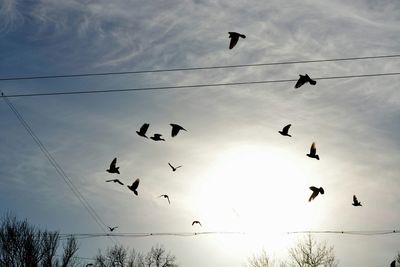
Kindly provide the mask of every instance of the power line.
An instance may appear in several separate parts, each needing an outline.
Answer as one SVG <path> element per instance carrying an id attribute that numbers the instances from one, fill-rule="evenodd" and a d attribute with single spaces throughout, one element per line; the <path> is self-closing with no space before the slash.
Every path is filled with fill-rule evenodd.
<path id="1" fill-rule="evenodd" d="M 106 234 L 105 226 L 107 226 L 101 219 L 97 213 L 90 204 L 80 192 L 78 188 L 74 185 L 72 181 L 62 168 L 50 153 L 23 117 L 11 102 L 6 98 L 8 97 L 3 97 L 5 102 L 16 116 L 22 125 L 28 133 L 33 139 L 42 152 L 59 175 L 68 186 L 73 193 L 78 199 L 81 203 L 85 209 L 93 219 L 102 231 Z"/>
<path id="2" fill-rule="evenodd" d="M 400 230 L 379 230 L 359 231 L 348 231 L 330 230 L 327 230 L 323 231 L 300 231 L 290 232 L 286 232 L 286 234 L 337 234 L 356 235 L 370 236 L 385 235 L 396 234 L 400 234 Z"/>
<path id="3" fill-rule="evenodd" d="M 161 236 L 191 237 L 195 236 L 206 235 L 249 235 L 254 233 L 249 232 L 229 231 L 205 231 L 201 232 L 157 232 L 151 233 L 147 232 L 141 233 L 111 233 L 107 234 L 99 233 L 86 233 L 64 234 L 60 234 L 60 238 L 67 236 L 73 235 L 77 239 L 84 239 L 106 237 L 112 236 L 116 237 L 135 238 Z M 387 235 L 396 234 L 400 234 L 400 230 L 361 230 L 357 231 L 337 230 L 314 230 L 312 231 L 299 231 L 285 232 L 281 233 L 290 235 L 295 234 L 336 234 L 351 235 L 370 236 Z"/>
<path id="4" fill-rule="evenodd" d="M 0 81 L 6 81 L 29 80 L 45 79 L 66 78 L 86 77 L 95 76 L 102 76 L 119 75 L 136 74 L 153 73 L 186 71 L 205 70 L 221 69 L 238 68 L 253 67 L 270 66 L 280 65 L 303 64 L 313 63 L 330 62 L 348 61 L 361 60 L 374 59 L 391 58 L 395 58 L 400 57 L 400 54 L 395 54 L 393 55 L 365 56 L 366 57 L 353 57 L 341 58 L 325 59 L 307 60 L 291 61 L 273 62 L 250 64 L 228 65 L 216 66 L 194 67 L 180 68 L 162 69 L 144 70 L 130 71 L 112 72 L 69 74 L 54 75 L 34 76 L 8 77 L 0 78 Z"/>
<path id="5" fill-rule="evenodd" d="M 93 90 L 88 90 L 84 91 L 78 90 L 74 91 L 54 92 L 40 93 L 18 94 L 12 94 L 1 96 L 4 97 L 12 98 L 21 97 L 53 96 L 68 95 L 88 94 L 107 93 L 130 92 L 145 91 L 166 90 L 179 89 L 200 88 L 215 87 L 228 86 L 249 85 L 262 84 L 275 83 L 296 82 L 298 79 L 283 79 L 281 80 L 273 80 L 255 81 L 239 82 L 223 83 L 205 84 L 183 85 L 168 86 L 156 87 L 143 87 L 135 88 L 115 89 Z M 312 78 L 315 80 L 329 80 L 340 79 L 363 78 L 371 77 L 388 76 L 393 76 L 400 75 L 400 72 L 395 72 L 391 73 L 385 73 L 363 74 L 352 75 L 338 76 L 322 77 Z"/>

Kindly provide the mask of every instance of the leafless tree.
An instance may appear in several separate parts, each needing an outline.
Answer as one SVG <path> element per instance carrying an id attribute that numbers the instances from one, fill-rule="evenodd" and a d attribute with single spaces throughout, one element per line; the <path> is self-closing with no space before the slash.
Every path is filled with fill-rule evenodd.
<path id="1" fill-rule="evenodd" d="M 104 255 L 103 255 L 100 250 L 98 254 L 95 258 L 95 266 L 98 267 L 177 267 L 176 258 L 164 249 L 164 247 L 157 245 L 150 250 L 146 255 L 144 255 L 133 250 L 131 252 L 128 257 L 128 250 L 121 246 L 117 245 L 109 249 L 108 249 Z"/>
<path id="2" fill-rule="evenodd" d="M 326 242 L 318 243 L 310 234 L 303 240 L 298 242 L 293 248 L 289 249 L 289 255 L 291 262 L 291 266 L 302 267 L 320 267 L 318 266 L 327 267 L 337 267 L 337 261 L 334 254 L 334 250 L 332 246 L 327 246 Z"/>
<path id="3" fill-rule="evenodd" d="M 61 264 L 59 261 L 56 254 L 60 241 L 58 232 L 51 232 L 46 230 L 42 231 L 28 224 L 27 220 L 20 221 L 14 216 L 9 213 L 1 220 L 0 229 L 0 266 L 15 267 L 19 266 L 28 267 L 71 267 L 75 266 L 75 261 L 74 256 L 78 248 L 75 238 L 73 237 L 68 238 L 64 246 Z"/>
<path id="4" fill-rule="evenodd" d="M 246 267 L 276 267 L 275 262 L 267 253 L 264 249 L 263 249 L 259 255 L 252 255 L 252 256 L 248 258 L 247 262 Z"/>
<path id="5" fill-rule="evenodd" d="M 286 266 L 295 267 L 337 267 L 337 262 L 334 254 L 333 247 L 327 246 L 326 242 L 318 243 L 311 235 L 307 235 L 305 239 L 298 242 L 293 248 L 289 249 L 289 261 L 282 261 L 278 262 L 270 257 L 264 249 L 259 255 L 254 255 L 247 260 L 246 267 L 288 267 Z"/>

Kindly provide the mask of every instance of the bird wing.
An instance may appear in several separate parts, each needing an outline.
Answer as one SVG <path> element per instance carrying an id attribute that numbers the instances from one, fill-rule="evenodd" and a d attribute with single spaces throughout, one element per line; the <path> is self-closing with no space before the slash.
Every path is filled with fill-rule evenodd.
<path id="1" fill-rule="evenodd" d="M 169 162 L 168 164 L 173 170 L 174 168 Z"/>
<path id="2" fill-rule="evenodd" d="M 303 84 L 304 86 L 305 80 L 305 76 L 301 75 L 299 75 L 300 77 L 296 83 L 295 86 L 295 88 L 298 88 L 302 86 Z"/>
<path id="3" fill-rule="evenodd" d="M 354 203 L 358 203 L 358 199 L 357 199 L 356 195 L 353 195 L 353 201 Z"/>
<path id="4" fill-rule="evenodd" d="M 315 142 L 313 142 L 310 149 L 310 154 L 312 155 L 316 155 L 316 149 Z"/>
<path id="5" fill-rule="evenodd" d="M 176 167 L 174 168 L 176 169 L 181 168 L 183 166 L 181 165 Z"/>
<path id="6" fill-rule="evenodd" d="M 115 169 L 116 167 L 117 158 L 114 158 L 110 165 L 110 169 Z"/>
<path id="7" fill-rule="evenodd" d="M 239 37 L 237 34 L 233 34 L 231 32 L 229 37 L 231 38 L 229 48 L 230 49 L 234 48 L 238 41 Z"/>
<path id="8" fill-rule="evenodd" d="M 192 226 L 197 222 L 195 221 L 193 221 L 192 224 Z"/>
<path id="9" fill-rule="evenodd" d="M 104 181 L 106 182 L 113 182 L 115 180 L 113 179 L 109 180 Z"/>
<path id="10" fill-rule="evenodd" d="M 168 195 L 165 195 L 165 199 L 166 197 L 170 205 L 170 200 Z"/>
<path id="11" fill-rule="evenodd" d="M 149 127 L 149 124 L 148 123 L 144 123 L 141 127 L 139 131 L 140 133 L 145 134 L 147 131 Z"/>
<path id="12" fill-rule="evenodd" d="M 313 189 L 313 192 L 309 199 L 309 202 L 314 199 L 316 198 L 319 193 L 318 188 L 315 192 Z M 311 190 L 311 187 L 310 188 Z"/>
<path id="13" fill-rule="evenodd" d="M 180 129 L 178 127 L 172 126 L 171 136 L 174 137 L 177 135 Z"/>
<path id="14" fill-rule="evenodd" d="M 289 130 L 289 129 L 291 126 L 291 124 L 289 124 L 285 126 L 282 130 L 282 132 L 286 133 L 287 134 Z"/>
<path id="15" fill-rule="evenodd" d="M 125 184 L 120 181 L 121 180 L 116 179 L 114 180 L 121 185 L 123 185 Z"/>
<path id="16" fill-rule="evenodd" d="M 139 185 L 140 179 L 136 179 L 131 186 L 132 191 L 133 190 L 136 190 L 137 189 Z"/>

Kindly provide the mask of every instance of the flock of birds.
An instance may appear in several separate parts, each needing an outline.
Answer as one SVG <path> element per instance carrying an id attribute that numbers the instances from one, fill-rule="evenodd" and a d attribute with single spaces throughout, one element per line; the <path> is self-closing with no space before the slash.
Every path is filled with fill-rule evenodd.
<path id="1" fill-rule="evenodd" d="M 147 136 L 147 132 L 149 128 L 150 124 L 145 122 L 136 133 L 141 137 L 145 138 L 149 138 L 155 141 L 165 141 L 165 140 L 160 133 L 155 133 L 150 137 Z M 302 75 L 300 74 L 294 88 L 299 88 L 308 82 L 311 85 L 316 85 L 317 82 L 311 78 L 308 74 Z M 237 44 L 240 38 L 246 39 L 245 35 L 240 33 L 234 32 L 228 32 L 230 40 L 229 49 L 233 49 Z M 325 192 L 323 187 L 319 187 L 311 186 L 309 189 L 313 192 L 309 198 L 309 202 L 315 199 L 319 194 L 323 195 Z M 112 174 L 120 174 L 119 167 L 117 167 L 117 158 L 114 158 L 111 163 L 109 167 L 106 171 Z M 176 137 L 180 131 L 188 131 L 180 125 L 171 123 L 170 125 L 172 128 L 171 133 L 171 137 Z M 321 159 L 317 153 L 315 142 L 313 142 L 311 146 L 310 151 L 306 156 L 319 160 Z M 126 186 L 138 197 L 138 190 L 140 179 L 136 179 L 132 184 Z M 289 134 L 289 130 L 292 124 L 287 124 L 279 133 L 284 136 L 293 137 Z M 353 195 L 353 206 L 362 206 L 361 202 L 357 199 L 356 195 Z M 113 182 L 122 185 L 125 184 L 118 179 L 110 179 L 105 182 Z M 167 194 L 163 194 L 157 197 L 160 198 L 164 198 L 171 204 L 169 196 Z M 182 167 L 181 165 L 176 167 L 169 163 L 168 164 L 174 173 L 177 169 Z M 202 226 L 199 220 L 195 220 L 192 222 L 192 226 L 196 224 Z M 113 227 L 107 226 L 111 232 L 118 228 L 117 226 Z"/>
<path id="2" fill-rule="evenodd" d="M 144 123 L 136 133 L 140 136 L 148 139 L 149 138 L 155 141 L 165 141 L 161 134 L 157 133 L 153 134 L 153 136 L 149 137 L 146 135 L 150 125 L 149 123 Z M 105 170 L 109 173 L 114 174 L 120 174 L 119 168 L 117 165 L 117 158 L 114 158 L 110 164 L 109 169 Z M 176 137 L 180 131 L 188 131 L 180 125 L 171 123 L 170 126 L 172 127 L 171 132 L 171 137 Z M 126 186 L 138 197 L 138 189 L 140 180 L 138 177 L 132 184 Z M 104 182 L 112 182 L 117 183 L 121 185 L 125 184 L 118 179 L 109 179 Z M 168 164 L 173 172 L 182 167 L 182 165 L 178 166 L 174 166 L 168 162 Z M 157 197 L 159 198 L 163 197 L 171 204 L 169 196 L 167 194 L 163 194 Z M 107 226 L 112 233 L 118 226 L 111 227 Z M 193 221 L 192 225 L 197 224 L 201 225 L 200 221 Z"/>

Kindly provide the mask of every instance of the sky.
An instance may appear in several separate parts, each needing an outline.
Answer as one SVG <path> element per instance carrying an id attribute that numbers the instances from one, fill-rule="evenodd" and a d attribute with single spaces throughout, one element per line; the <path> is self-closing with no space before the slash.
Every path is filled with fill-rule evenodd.
<path id="1" fill-rule="evenodd" d="M 303 236 L 284 234 L 290 231 L 315 230 L 386 230 L 399 229 L 400 119 L 399 76 L 321 80 L 315 86 L 305 85 L 295 91 L 293 83 L 283 83 L 83 95 L 9 98 L 82 194 L 108 226 L 118 225 L 118 233 L 220 231 L 239 231 L 247 234 L 180 237 L 117 238 L 118 243 L 143 251 L 156 244 L 162 244 L 177 257 L 180 266 L 243 266 L 248 257 L 264 248 L 273 257 L 286 259 L 288 250 Z M 112 1 L 0 0 L 0 77 L 13 77 L 212 66 L 400 54 L 400 2 L 396 0 L 319 1 L 315 0 L 226 1 L 208 0 L 155 1 L 118 0 Z M 47 160 L 6 104 L 0 101 L 0 214 L 10 211 L 38 226 L 63 233 L 100 233 L 100 229 Z M 81 90 L 96 90 L 288 79 L 297 79 L 299 74 L 308 73 L 312 78 L 400 71 L 399 58 L 351 61 L 210 70 L 35 80 L 1 81 L 0 87 L 4 94 L 55 92 Z M 333 246 L 340 266 L 388 266 L 400 249 L 399 235 L 372 236 L 316 235 L 317 239 Z M 90 257 L 113 244 L 108 238 L 80 240 L 79 256 Z M 150 123 L 149 134 L 162 133 L 166 142 L 156 142 L 139 137 L 135 132 L 144 123 Z M 124 186 L 104 182 L 115 177 L 128 184 L 140 177 L 139 196 L 135 196 Z M 229 30 L 245 34 L 234 49 L 229 50 Z M 322 186 L 326 192 L 309 204 L 310 186 Z M 122 174 L 113 176 L 105 171 L 115 156 Z M 171 139 L 169 123 L 176 123 L 188 130 Z M 312 142 L 316 142 L 320 161 L 306 157 Z M 290 123 L 292 138 L 280 136 L 278 130 Z M 356 209 L 351 204 L 354 193 L 364 206 Z M 184 166 L 173 173 L 167 163 Z M 157 195 L 170 195 L 171 205 Z M 190 225 L 193 220 L 201 221 L 202 227 Z"/>

